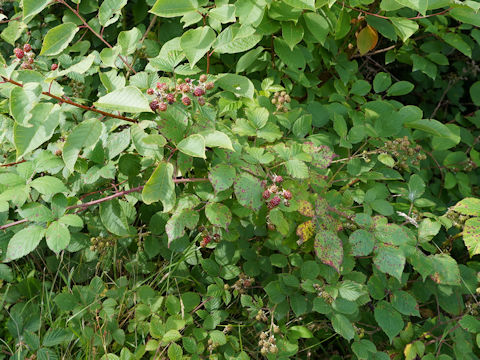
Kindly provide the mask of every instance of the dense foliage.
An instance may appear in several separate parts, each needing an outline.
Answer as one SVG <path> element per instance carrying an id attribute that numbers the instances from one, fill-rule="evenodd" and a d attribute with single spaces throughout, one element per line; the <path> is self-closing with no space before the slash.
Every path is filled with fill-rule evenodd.
<path id="1" fill-rule="evenodd" d="M 480 355 L 480 198 L 479 194 L 480 134 L 480 2 L 474 0 L 38 0 L 6 0 L 0 2 L 0 156 L 0 359 L 338 359 L 477 359 Z"/>

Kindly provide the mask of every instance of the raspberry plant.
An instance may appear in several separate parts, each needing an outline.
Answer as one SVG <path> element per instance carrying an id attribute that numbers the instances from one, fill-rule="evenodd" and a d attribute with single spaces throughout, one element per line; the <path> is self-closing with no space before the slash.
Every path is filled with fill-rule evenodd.
<path id="1" fill-rule="evenodd" d="M 480 278 L 479 113 L 480 99 L 480 7 L 478 1 L 350 0 L 14 0 L 0 2 L 0 158 L 0 359 L 310 359 L 477 359 L 480 355 L 479 284 Z"/>

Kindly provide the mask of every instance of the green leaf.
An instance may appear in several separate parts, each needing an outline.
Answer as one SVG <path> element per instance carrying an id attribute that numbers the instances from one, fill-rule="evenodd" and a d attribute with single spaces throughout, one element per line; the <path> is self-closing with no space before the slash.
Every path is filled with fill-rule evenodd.
<path id="1" fill-rule="evenodd" d="M 480 254 L 480 217 L 470 218 L 470 219 L 466 220 L 463 231 L 463 236 L 464 242 L 469 252 L 470 257 L 473 257 L 475 255 Z"/>
<path id="2" fill-rule="evenodd" d="M 53 252 L 58 253 L 63 250 L 67 247 L 70 241 L 70 233 L 68 229 L 64 224 L 57 221 L 53 221 L 48 227 L 46 231 L 46 241 L 48 246 Z"/>
<path id="3" fill-rule="evenodd" d="M 411 92 L 414 88 L 414 84 L 411 83 L 407 81 L 399 81 L 395 83 L 388 89 L 387 94 L 389 96 L 400 96 L 405 95 Z"/>
<path id="4" fill-rule="evenodd" d="M 18 259 L 28 254 L 34 250 L 38 245 L 44 236 L 45 232 L 44 228 L 36 225 L 32 225 L 28 227 L 21 230 L 14 235 L 9 241 L 6 253 L 5 261 L 10 261 Z"/>
<path id="5" fill-rule="evenodd" d="M 460 326 L 464 329 L 471 333 L 480 333 L 480 320 L 471 315 L 464 315 L 459 321 Z"/>
<path id="6" fill-rule="evenodd" d="M 46 347 L 51 347 L 59 345 L 65 342 L 67 342 L 71 341 L 74 336 L 75 335 L 71 332 L 65 329 L 61 328 L 51 328 L 49 329 L 48 329 L 43 338 L 42 345 Z"/>
<path id="7" fill-rule="evenodd" d="M 236 95 L 245 97 L 249 98 L 253 98 L 254 92 L 254 86 L 252 82 L 246 77 L 240 75 L 232 74 L 220 74 L 216 82 L 216 85 L 225 90 L 233 93 Z"/>
<path id="8" fill-rule="evenodd" d="M 139 29 L 135 27 L 128 31 L 122 31 L 118 36 L 118 43 L 122 50 L 122 55 L 129 55 L 133 53 L 136 49 L 137 45 L 142 37 L 142 34 Z"/>
<path id="9" fill-rule="evenodd" d="M 67 189 L 61 180 L 55 177 L 49 176 L 43 176 L 33 180 L 30 185 L 40 193 L 44 195 L 53 195 L 57 193 L 66 192 Z"/>
<path id="10" fill-rule="evenodd" d="M 52 221 L 54 218 L 51 210 L 44 205 L 39 203 L 34 202 L 32 203 L 28 203 L 24 205 L 21 209 L 18 209 L 19 214 L 24 218 L 30 221 L 35 222 L 45 222 Z"/>
<path id="11" fill-rule="evenodd" d="M 276 230 L 285 236 L 288 234 L 289 230 L 289 223 L 285 218 L 282 211 L 281 210 L 277 208 L 270 211 L 269 216 L 271 223 L 276 226 Z"/>
<path id="12" fill-rule="evenodd" d="M 303 161 L 295 159 L 291 159 L 293 160 L 288 160 L 285 164 L 285 166 L 289 175 L 295 178 L 302 179 L 308 178 L 309 174 L 308 168 L 306 164 Z"/>
<path id="13" fill-rule="evenodd" d="M 36 83 L 28 83 L 21 87 L 16 87 L 11 90 L 10 95 L 10 112 L 17 123 L 23 126 L 30 126 L 29 121 L 32 117 L 34 112 L 36 117 L 42 116 L 46 117 L 53 107 L 53 104 L 38 104 L 42 90 L 40 84 Z M 35 107 L 35 110 L 31 110 Z"/>
<path id="14" fill-rule="evenodd" d="M 374 260 L 373 261 L 376 266 L 381 272 L 389 274 L 401 281 L 401 278 L 405 264 L 405 257 L 402 252 L 398 249 L 394 247 L 388 246 L 380 246 L 375 252 Z"/>
<path id="15" fill-rule="evenodd" d="M 480 81 L 478 81 L 471 85 L 469 92 L 472 100 L 472 101 L 476 106 L 480 106 Z"/>
<path id="16" fill-rule="evenodd" d="M 234 167 L 229 165 L 223 164 L 219 164 L 211 169 L 209 173 L 208 177 L 216 193 L 226 190 L 232 186 L 236 176 L 236 172 Z"/>
<path id="17" fill-rule="evenodd" d="M 53 28 L 48 31 L 44 38 L 40 55 L 48 56 L 52 56 L 57 55 L 63 51 L 69 44 L 75 35 L 79 30 L 78 26 L 76 24 L 68 22 L 57 26 Z"/>
<path id="18" fill-rule="evenodd" d="M 335 332 L 339 334 L 343 337 L 349 341 L 353 339 L 355 335 L 355 331 L 353 326 L 352 324 L 345 315 L 340 314 L 336 313 L 331 319 L 333 328 L 334 328 Z"/>
<path id="19" fill-rule="evenodd" d="M 119 18 L 114 17 L 114 15 L 120 15 L 122 8 L 126 5 L 128 0 L 104 0 L 101 5 L 98 12 L 98 17 L 100 25 L 107 27 L 109 25 L 117 20 Z M 113 20 L 112 19 L 113 16 Z"/>
<path id="20" fill-rule="evenodd" d="M 449 15 L 451 16 L 460 22 L 473 25 L 477 27 L 480 27 L 480 19 L 478 11 L 476 11 L 472 9 L 464 7 L 457 7 L 459 8 L 454 8 L 450 10 Z"/>
<path id="21" fill-rule="evenodd" d="M 264 127 L 267 123 L 269 116 L 269 110 L 263 107 L 257 107 L 254 109 L 248 109 L 246 112 L 248 119 L 254 123 L 257 129 L 260 129 Z"/>
<path id="22" fill-rule="evenodd" d="M 416 32 L 418 31 L 419 26 L 416 21 L 405 19 L 407 18 L 399 18 L 391 17 L 390 20 L 394 26 L 395 30 L 398 35 L 404 42 L 409 38 Z"/>
<path id="23" fill-rule="evenodd" d="M 378 93 L 382 92 L 389 88 L 392 82 L 390 74 L 388 74 L 384 72 L 381 72 L 377 73 L 373 81 L 373 87 L 375 92 Z"/>
<path id="24" fill-rule="evenodd" d="M 460 141 L 460 137 L 457 135 L 451 132 L 449 128 L 440 122 L 436 120 L 432 119 L 423 119 L 415 121 L 405 122 L 404 125 L 405 127 L 410 128 L 421 130 L 437 137 L 443 138 L 447 138 L 457 143 Z"/>
<path id="25" fill-rule="evenodd" d="M 304 12 L 303 16 L 308 29 L 316 40 L 323 45 L 325 42 L 330 29 L 329 25 L 326 19 L 321 15 L 317 13 L 313 12 Z"/>
<path id="26" fill-rule="evenodd" d="M 375 243 L 375 238 L 373 234 L 363 229 L 359 229 L 352 233 L 349 238 L 349 241 L 352 247 L 352 256 L 366 256 L 370 254 L 373 250 Z"/>
<path id="27" fill-rule="evenodd" d="M 96 143 L 102 132 L 102 124 L 96 119 L 90 119 L 82 122 L 75 127 L 67 139 L 64 146 L 62 155 L 66 168 L 73 172 L 76 161 L 80 152 L 84 148 L 88 148 Z"/>
<path id="28" fill-rule="evenodd" d="M 150 11 L 152 13 L 158 16 L 167 18 L 172 17 L 182 16 L 187 13 L 198 9 L 198 4 L 197 0 L 157 0 Z"/>
<path id="29" fill-rule="evenodd" d="M 406 291 L 396 290 L 393 295 L 391 302 L 392 306 L 399 312 L 405 315 L 410 316 L 415 316 L 420 317 L 420 315 L 417 302 L 413 296 Z"/>
<path id="30" fill-rule="evenodd" d="M 244 173 L 238 176 L 234 186 L 234 190 L 237 200 L 242 206 L 247 207 L 255 211 L 259 210 L 263 203 L 262 195 L 263 191 L 260 180 L 259 180 L 248 173 Z"/>
<path id="31" fill-rule="evenodd" d="M 462 37 L 458 34 L 450 32 L 446 33 L 441 35 L 443 36 L 441 36 L 445 42 L 454 48 L 455 48 L 464 54 L 465 56 L 470 57 L 472 56 L 472 49 L 468 43 L 464 41 Z"/>
<path id="32" fill-rule="evenodd" d="M 100 218 L 102 223 L 109 232 L 116 235 L 121 236 L 125 236 L 129 235 L 129 227 L 127 222 L 127 218 L 124 212 L 117 199 L 115 199 L 110 201 L 104 202 L 100 204 Z"/>
<path id="33" fill-rule="evenodd" d="M 480 216 L 480 199 L 476 198 L 465 198 L 457 203 L 452 209 L 456 212 L 457 212 L 464 215 L 479 216 Z"/>
<path id="34" fill-rule="evenodd" d="M 222 204 L 218 203 L 208 203 L 205 209 L 205 215 L 212 225 L 223 228 L 227 230 L 232 220 L 232 215 L 228 207 Z"/>
<path id="35" fill-rule="evenodd" d="M 194 134 L 189 136 L 178 143 L 177 147 L 179 151 L 189 156 L 202 158 L 206 160 L 205 149 L 205 139 L 202 135 L 198 134 Z"/>
<path id="36" fill-rule="evenodd" d="M 460 275 L 460 271 L 457 263 L 452 257 L 446 254 L 435 254 L 428 257 L 432 260 L 433 270 L 432 279 L 437 283 L 443 285 L 460 285 L 461 279 Z"/>
<path id="37" fill-rule="evenodd" d="M 186 56 L 192 68 L 210 49 L 216 38 L 215 33 L 210 27 L 204 26 L 205 27 L 200 27 L 186 31 L 181 37 L 180 41 L 180 45 Z"/>
<path id="38" fill-rule="evenodd" d="M 182 360 L 183 356 L 183 352 L 182 347 L 175 343 L 171 343 L 168 349 L 168 356 L 169 360 Z"/>
<path id="39" fill-rule="evenodd" d="M 408 192 L 408 197 L 411 202 L 421 197 L 425 191 L 426 186 L 424 181 L 423 180 L 419 175 L 415 174 L 413 174 L 410 178 L 408 184 L 409 194 Z"/>
<path id="40" fill-rule="evenodd" d="M 300 9 L 306 9 L 310 10 L 315 11 L 315 0 L 284 0 L 282 1 L 292 7 Z"/>
<path id="41" fill-rule="evenodd" d="M 343 245 L 342 241 L 334 232 L 325 230 L 318 230 L 315 239 L 315 249 L 317 256 L 323 263 L 332 267 L 340 273 L 340 268 L 343 261 Z"/>
<path id="42" fill-rule="evenodd" d="M 230 138 L 226 134 L 222 132 L 217 130 L 212 130 L 214 131 L 210 131 L 202 132 L 200 135 L 204 137 L 205 141 L 205 146 L 208 147 L 216 147 L 223 148 L 229 150 L 234 150 Z"/>
<path id="43" fill-rule="evenodd" d="M 300 24 L 296 24 L 292 22 L 284 22 L 286 23 L 282 23 L 282 36 L 286 43 L 287 43 L 291 50 L 293 50 L 294 46 L 300 42 L 303 38 L 304 32 L 303 26 Z"/>
<path id="44" fill-rule="evenodd" d="M 404 324 L 402 317 L 399 312 L 395 310 L 391 304 L 383 300 L 376 304 L 374 312 L 374 317 L 378 324 L 387 335 L 392 343 L 393 338 L 398 335 L 403 328 Z"/>
<path id="45" fill-rule="evenodd" d="M 185 228 L 192 230 L 194 230 L 198 222 L 199 218 L 199 214 L 197 211 L 190 209 L 184 209 L 181 211 L 171 216 L 167 223 L 166 222 L 165 230 L 168 237 L 168 243 L 169 245 L 172 241 L 181 237 L 185 234 Z"/>
<path id="46" fill-rule="evenodd" d="M 28 23 L 34 16 L 42 11 L 50 2 L 49 0 L 23 0 L 22 4 L 23 6 L 23 22 Z"/>
<path id="47" fill-rule="evenodd" d="M 127 86 L 107 94 L 100 98 L 95 103 L 96 106 L 107 110 L 133 113 L 152 112 L 148 101 L 145 96 L 141 93 L 139 89 L 133 86 Z"/>
<path id="48" fill-rule="evenodd" d="M 173 165 L 169 163 L 161 162 L 155 170 L 145 185 L 142 192 L 142 199 L 146 204 L 150 204 L 154 202 L 161 201 L 164 208 L 163 212 L 169 212 L 175 205 L 176 200 L 175 187 L 173 180 L 173 174 L 174 170 Z"/>
<path id="49" fill-rule="evenodd" d="M 221 32 L 217 38 L 213 46 L 215 52 L 220 54 L 225 53 L 233 54 L 247 51 L 253 48 L 262 38 L 262 36 L 256 33 L 255 29 L 249 25 L 243 25 L 235 24 L 228 27 Z"/>
<path id="50" fill-rule="evenodd" d="M 366 292 L 363 289 L 362 285 L 350 280 L 344 280 L 341 284 L 339 288 L 339 293 L 341 297 L 349 301 L 355 301 Z"/>

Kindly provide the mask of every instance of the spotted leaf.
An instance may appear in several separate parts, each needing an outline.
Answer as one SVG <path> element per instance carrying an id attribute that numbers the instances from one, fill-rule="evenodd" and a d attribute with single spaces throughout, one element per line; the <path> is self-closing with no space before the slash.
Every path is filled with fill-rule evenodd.
<path id="1" fill-rule="evenodd" d="M 319 259 L 325 264 L 331 266 L 340 272 L 340 267 L 343 261 L 343 246 L 342 241 L 333 231 L 319 230 L 315 238 L 315 247 L 316 253 Z"/>

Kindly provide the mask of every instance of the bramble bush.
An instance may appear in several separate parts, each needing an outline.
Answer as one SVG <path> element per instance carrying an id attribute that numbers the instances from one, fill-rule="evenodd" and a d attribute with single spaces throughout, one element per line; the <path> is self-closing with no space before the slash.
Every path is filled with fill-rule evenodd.
<path id="1" fill-rule="evenodd" d="M 171 359 L 443 359 L 477 359 L 480 355 L 480 199 L 479 195 L 480 133 L 480 3 L 476 0 L 41 0 L 5 0 L 0 2 L 0 158 L 0 359 Z"/>

